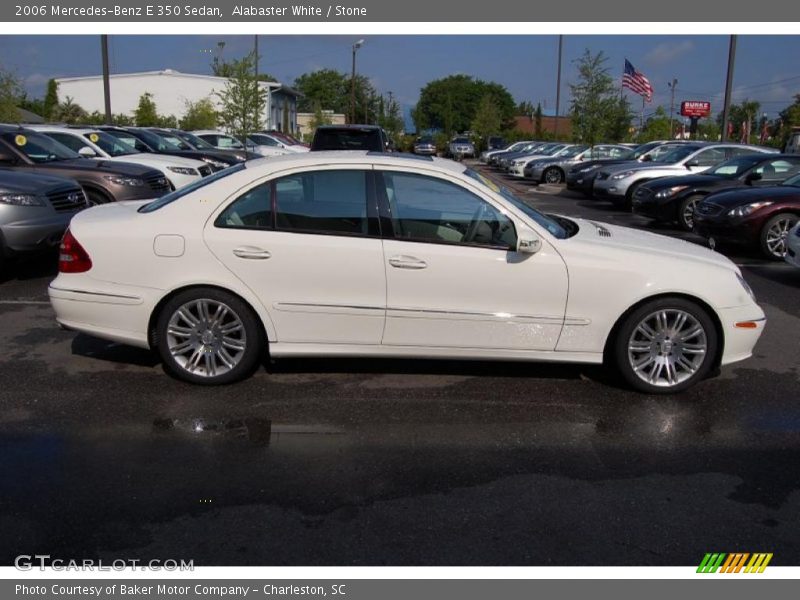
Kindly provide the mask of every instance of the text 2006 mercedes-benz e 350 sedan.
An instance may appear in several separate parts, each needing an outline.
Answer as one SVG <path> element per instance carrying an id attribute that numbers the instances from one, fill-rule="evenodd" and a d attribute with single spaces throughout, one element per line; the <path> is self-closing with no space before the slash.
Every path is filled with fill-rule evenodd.
<path id="1" fill-rule="evenodd" d="M 713 251 L 679 240 L 596 222 L 543 215 L 485 178 L 453 161 L 362 152 L 321 152 L 252 161 L 226 169 L 154 201 L 116 203 L 86 210 L 74 218 L 61 246 L 60 271 L 48 293 L 61 325 L 102 338 L 158 350 L 168 371 L 193 383 L 220 384 L 249 376 L 268 351 L 271 357 L 320 355 L 529 360 L 604 363 L 619 370 L 631 387 L 652 393 L 681 391 L 723 365 L 749 357 L 764 327 L 765 317 L 735 264 Z"/>

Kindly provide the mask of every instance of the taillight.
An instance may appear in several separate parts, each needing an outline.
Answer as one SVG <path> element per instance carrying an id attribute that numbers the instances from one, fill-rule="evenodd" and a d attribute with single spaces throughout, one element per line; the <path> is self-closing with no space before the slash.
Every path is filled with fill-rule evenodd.
<path id="1" fill-rule="evenodd" d="M 88 254 L 69 230 L 67 230 L 60 245 L 59 258 L 59 272 L 64 273 L 80 273 L 88 271 L 92 268 L 92 262 Z"/>

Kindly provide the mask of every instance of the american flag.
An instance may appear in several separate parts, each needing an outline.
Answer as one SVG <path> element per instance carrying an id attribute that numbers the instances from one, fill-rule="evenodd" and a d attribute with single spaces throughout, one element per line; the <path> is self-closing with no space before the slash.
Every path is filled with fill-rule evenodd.
<path id="1" fill-rule="evenodd" d="M 626 87 L 639 95 L 644 97 L 647 102 L 652 102 L 653 89 L 649 81 L 644 75 L 637 71 L 631 63 L 626 58 L 622 83 L 623 87 Z"/>

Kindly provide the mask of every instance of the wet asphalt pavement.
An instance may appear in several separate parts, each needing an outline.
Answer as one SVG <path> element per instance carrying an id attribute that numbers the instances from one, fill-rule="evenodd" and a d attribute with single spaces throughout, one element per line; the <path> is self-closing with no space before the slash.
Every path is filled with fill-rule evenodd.
<path id="1" fill-rule="evenodd" d="M 64 558 L 191 559 L 200 565 L 695 565 L 707 551 L 774 552 L 773 565 L 800 565 L 800 270 L 762 260 L 750 252 L 724 249 L 742 267 L 770 322 L 751 360 L 724 368 L 719 376 L 675 397 L 651 397 L 624 390 L 597 367 L 506 363 L 394 360 L 290 360 L 269 364 L 247 382 L 223 388 L 198 388 L 169 379 L 150 353 L 58 330 L 46 300 L 46 286 L 54 274 L 53 256 L 21 261 L 0 276 L 0 564 L 11 564 L 17 554 L 47 554 Z M 514 186 L 542 210 L 643 227 L 647 221 L 551 187 Z"/>

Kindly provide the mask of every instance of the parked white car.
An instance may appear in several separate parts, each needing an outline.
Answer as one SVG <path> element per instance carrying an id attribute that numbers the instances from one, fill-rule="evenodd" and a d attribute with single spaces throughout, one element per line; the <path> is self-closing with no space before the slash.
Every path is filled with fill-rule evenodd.
<path id="1" fill-rule="evenodd" d="M 278 156 L 290 153 L 296 152 L 296 150 L 288 149 L 286 145 L 269 135 L 260 133 L 249 134 L 247 139 L 248 145 L 248 149 L 264 156 Z"/>
<path id="2" fill-rule="evenodd" d="M 265 356 L 361 356 L 523 360 L 605 363 L 618 369 L 632 388 L 651 393 L 680 392 L 723 365 L 749 358 L 766 320 L 736 265 L 723 256 L 698 245 L 628 228 L 541 214 L 509 192 L 455 161 L 350 151 L 313 153 L 247 161 L 151 202 L 121 202 L 88 209 L 75 216 L 61 246 L 59 274 L 48 290 L 58 322 L 64 327 L 114 341 L 158 350 L 166 369 L 181 379 L 200 384 L 228 383 L 248 376 Z"/>
<path id="3" fill-rule="evenodd" d="M 786 247 L 785 261 L 794 266 L 800 268 L 800 222 L 787 234 L 785 241 Z"/>
<path id="4" fill-rule="evenodd" d="M 105 132 L 89 128 L 71 128 L 41 125 L 30 125 L 29 127 L 63 144 L 86 158 L 101 159 L 138 164 L 160 170 L 171 184 L 174 189 L 178 189 L 211 174 L 211 169 L 204 161 L 175 156 L 141 152 L 117 138 Z"/>

